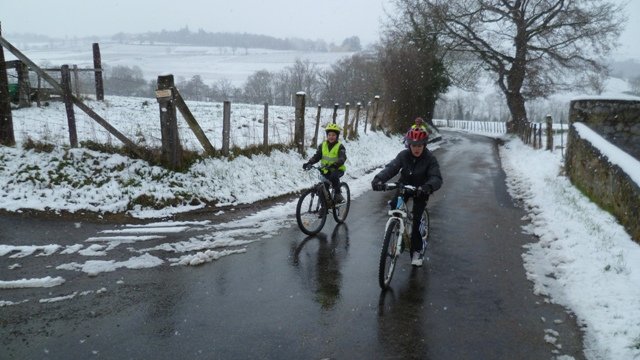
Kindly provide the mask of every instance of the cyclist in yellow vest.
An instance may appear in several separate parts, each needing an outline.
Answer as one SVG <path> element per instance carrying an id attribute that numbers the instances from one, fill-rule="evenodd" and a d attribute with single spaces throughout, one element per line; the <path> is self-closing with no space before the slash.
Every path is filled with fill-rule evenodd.
<path id="1" fill-rule="evenodd" d="M 403 140 L 404 144 L 409 148 L 409 141 L 408 137 L 409 133 L 413 130 L 419 129 L 424 131 L 429 135 L 433 134 L 433 130 L 427 122 L 425 122 L 423 118 L 419 117 L 417 117 L 414 121 L 414 123 L 410 128 L 405 137 Z"/>
<path id="2" fill-rule="evenodd" d="M 307 162 L 303 164 L 303 169 L 308 170 L 314 164 L 320 161 L 322 168 L 322 172 L 325 178 L 329 180 L 335 190 L 335 196 L 334 200 L 337 204 L 345 201 L 340 191 L 340 179 L 344 174 L 346 170 L 345 161 L 346 163 L 346 149 L 342 143 L 338 140 L 341 129 L 336 123 L 330 123 L 325 127 L 326 139 L 318 148 L 316 152 Z"/>
<path id="3" fill-rule="evenodd" d="M 430 133 L 428 127 L 423 119 L 424 118 L 418 117 L 414 120 L 414 124 L 412 125 L 410 130 L 419 129 L 421 129 L 428 133 Z"/>

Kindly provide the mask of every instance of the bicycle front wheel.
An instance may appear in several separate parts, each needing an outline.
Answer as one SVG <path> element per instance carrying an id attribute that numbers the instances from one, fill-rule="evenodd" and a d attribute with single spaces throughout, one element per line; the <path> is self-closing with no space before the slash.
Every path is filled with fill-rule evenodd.
<path id="1" fill-rule="evenodd" d="M 341 193 L 345 199 L 345 203 L 334 204 L 333 210 L 333 214 L 334 220 L 338 223 L 342 223 L 346 220 L 350 207 L 350 190 L 347 184 L 341 181 L 340 185 Z"/>
<path id="2" fill-rule="evenodd" d="M 424 212 L 423 212 L 419 230 L 422 237 L 423 243 L 425 243 L 429 240 L 430 232 L 430 217 L 427 208 L 425 208 Z"/>
<path id="3" fill-rule="evenodd" d="M 328 211 L 324 196 L 318 196 L 318 195 L 315 189 L 306 189 L 301 195 L 297 204 L 296 211 L 296 218 L 298 225 L 302 232 L 308 235 L 315 235 L 322 229 L 326 221 Z"/>
<path id="4" fill-rule="evenodd" d="M 378 278 L 380 287 L 384 290 L 388 288 L 389 285 L 394 272 L 397 259 L 400 254 L 396 254 L 397 246 L 397 242 L 401 241 L 400 226 L 400 219 L 393 219 L 389 224 L 385 234 L 381 251 L 379 265 L 379 271 Z"/>

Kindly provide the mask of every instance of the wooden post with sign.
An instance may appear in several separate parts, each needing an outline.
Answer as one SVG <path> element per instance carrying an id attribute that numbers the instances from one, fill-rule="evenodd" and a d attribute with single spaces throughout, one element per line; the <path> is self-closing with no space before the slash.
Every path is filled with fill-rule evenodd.
<path id="1" fill-rule="evenodd" d="M 61 68 L 61 83 L 63 90 L 63 98 L 67 115 L 69 136 L 70 146 L 74 148 L 78 147 L 78 141 L 76 127 L 72 96 L 73 97 L 71 86 L 71 79 L 69 66 L 65 64 Z"/>
<path id="2" fill-rule="evenodd" d="M 173 92 L 174 86 L 174 79 L 173 75 L 158 76 L 157 83 L 156 98 L 159 104 L 161 132 L 162 152 L 162 160 L 169 169 L 176 170 L 180 169 L 182 165 L 182 150 L 179 138 L 177 123 L 176 109 Z"/>

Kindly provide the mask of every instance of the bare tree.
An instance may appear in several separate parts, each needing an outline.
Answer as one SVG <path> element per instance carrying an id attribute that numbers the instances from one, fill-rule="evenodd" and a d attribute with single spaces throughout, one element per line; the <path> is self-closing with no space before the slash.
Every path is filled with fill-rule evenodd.
<path id="1" fill-rule="evenodd" d="M 200 75 L 194 75 L 191 79 L 187 80 L 181 81 L 177 84 L 178 89 L 180 90 L 181 94 L 184 98 L 188 100 L 201 101 L 206 100 L 210 91 L 209 87 L 205 83 Z"/>
<path id="2" fill-rule="evenodd" d="M 117 65 L 113 67 L 105 65 L 104 67 L 105 75 L 104 84 L 105 90 L 108 94 L 126 96 L 148 96 L 147 82 L 144 79 L 143 73 L 140 67 L 136 65 L 130 67 L 123 65 Z"/>
<path id="3" fill-rule="evenodd" d="M 316 65 L 307 59 L 304 60 L 296 59 L 293 65 L 285 69 L 289 75 L 290 94 L 294 94 L 300 91 L 304 91 L 306 95 L 307 103 L 314 103 L 317 96 L 318 80 L 319 71 Z"/>
<path id="4" fill-rule="evenodd" d="M 211 92 L 211 96 L 214 101 L 223 101 L 232 100 L 236 89 L 231 82 L 231 81 L 225 78 L 223 78 L 216 81 L 210 88 Z"/>
<path id="5" fill-rule="evenodd" d="M 525 101 L 550 94 L 554 91 L 571 85 L 572 73 L 589 71 L 600 72 L 604 67 L 604 58 L 613 48 L 626 20 L 621 6 L 605 0 L 452 0 L 405 0 L 421 3 L 440 21 L 443 35 L 449 37 L 456 50 L 472 54 L 482 63 L 484 68 L 494 74 L 496 83 L 504 94 L 513 121 L 510 131 L 518 131 L 528 122 Z"/>
<path id="6" fill-rule="evenodd" d="M 400 11 L 394 16 L 390 18 L 385 30 L 378 52 L 378 56 L 380 60 L 380 68 L 384 86 L 384 105 L 387 110 L 387 126 L 393 131 L 404 131 L 413 123 L 413 119 L 419 116 L 431 121 L 435 108 L 435 104 L 440 94 L 446 92 L 451 82 L 451 76 L 444 61 L 447 50 L 440 41 L 438 28 L 439 23 L 435 21 L 426 3 L 416 0 L 396 0 L 397 7 Z"/>
<path id="7" fill-rule="evenodd" d="M 273 74 L 266 70 L 260 70 L 249 76 L 244 86 L 244 94 L 245 98 L 248 102 L 257 104 L 267 102 L 273 105 Z"/>
<path id="8" fill-rule="evenodd" d="M 331 106 L 337 102 L 342 103 L 348 102 L 352 104 L 363 103 L 380 94 L 382 90 L 382 81 L 379 66 L 379 62 L 375 54 L 357 53 L 349 57 L 342 58 L 332 65 L 331 68 L 320 73 L 318 78 L 320 90 L 320 98 L 318 102 L 326 106 Z"/>
<path id="9" fill-rule="evenodd" d="M 274 90 L 274 99 L 276 105 L 291 105 L 291 94 L 289 90 L 289 83 L 290 79 L 289 75 L 287 71 L 284 70 L 277 73 L 273 82 Z"/>

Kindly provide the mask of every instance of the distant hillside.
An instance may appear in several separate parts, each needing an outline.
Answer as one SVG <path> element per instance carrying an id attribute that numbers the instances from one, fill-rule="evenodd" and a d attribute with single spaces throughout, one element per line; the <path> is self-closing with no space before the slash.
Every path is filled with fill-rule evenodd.
<path id="1" fill-rule="evenodd" d="M 187 45 L 236 48 L 240 49 L 259 48 L 275 50 L 287 50 L 317 52 L 354 52 L 362 50 L 360 40 L 357 36 L 347 38 L 339 45 L 328 43 L 322 40 L 309 40 L 297 38 L 290 38 L 282 39 L 270 36 L 244 33 L 208 32 L 201 29 L 196 32 L 191 31 L 186 27 L 176 31 L 164 30 L 157 32 L 150 32 L 138 34 L 120 33 L 111 36 L 111 40 L 121 43 L 156 44 L 165 43 Z M 55 42 L 61 39 L 55 39 L 44 35 L 34 34 L 9 34 L 5 36 L 12 41 L 20 43 L 47 42 Z M 98 39 L 94 36 L 89 36 L 83 39 Z"/>

